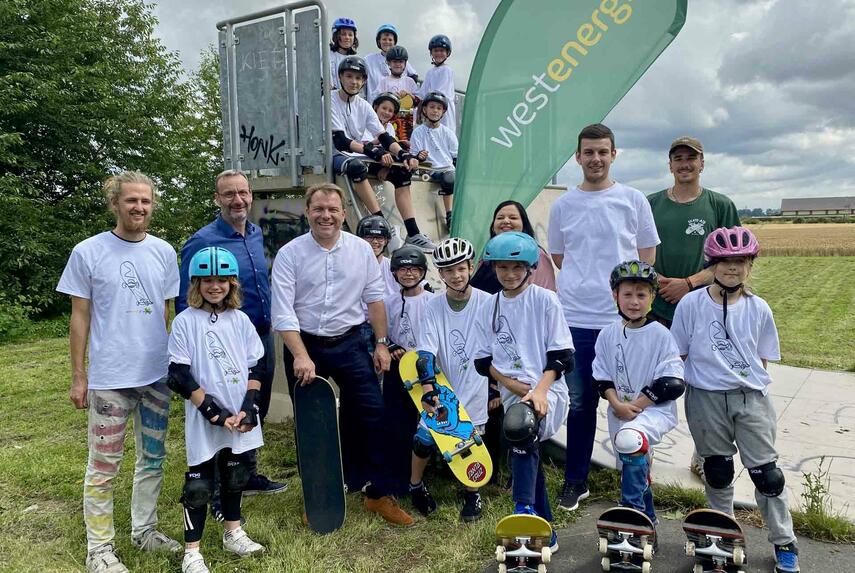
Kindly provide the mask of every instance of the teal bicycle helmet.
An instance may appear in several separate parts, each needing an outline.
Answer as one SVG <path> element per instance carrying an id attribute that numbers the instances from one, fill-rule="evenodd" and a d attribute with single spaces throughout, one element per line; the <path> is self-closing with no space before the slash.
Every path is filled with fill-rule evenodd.
<path id="1" fill-rule="evenodd" d="M 191 259 L 189 273 L 191 280 L 193 277 L 226 276 L 239 276 L 239 269 L 237 260 L 233 254 L 227 249 L 219 247 L 205 247 L 196 252 Z"/>
<path id="2" fill-rule="evenodd" d="M 485 261 L 518 261 L 526 263 L 532 268 L 536 267 L 539 257 L 539 248 L 535 240 L 530 236 L 524 233 L 517 231 L 509 231 L 495 236 L 487 243 L 484 258 Z"/>

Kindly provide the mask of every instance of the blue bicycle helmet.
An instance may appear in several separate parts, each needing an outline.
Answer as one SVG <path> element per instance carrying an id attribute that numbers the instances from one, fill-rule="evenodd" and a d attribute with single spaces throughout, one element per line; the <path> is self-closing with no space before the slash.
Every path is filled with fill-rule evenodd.
<path id="1" fill-rule="evenodd" d="M 391 24 L 382 24 L 377 30 L 375 39 L 378 49 L 380 49 L 380 44 L 379 42 L 381 33 L 387 32 L 392 34 L 396 45 L 398 41 L 398 32 L 395 26 Z"/>
<path id="2" fill-rule="evenodd" d="M 539 258 L 539 248 L 535 240 L 530 236 L 524 233 L 516 231 L 508 231 L 495 236 L 487 243 L 484 258 L 485 261 L 518 261 L 526 263 L 532 268 L 536 266 Z"/>
<path id="3" fill-rule="evenodd" d="M 239 276 L 239 269 L 237 260 L 233 254 L 227 249 L 219 247 L 205 247 L 196 252 L 191 259 L 189 272 L 190 278 L 197 277 L 222 276 Z"/>
<path id="4" fill-rule="evenodd" d="M 349 18 L 337 18 L 334 22 L 332 26 L 332 32 L 334 33 L 341 29 L 351 29 L 355 32 L 357 31 L 357 27 L 355 21 Z"/>

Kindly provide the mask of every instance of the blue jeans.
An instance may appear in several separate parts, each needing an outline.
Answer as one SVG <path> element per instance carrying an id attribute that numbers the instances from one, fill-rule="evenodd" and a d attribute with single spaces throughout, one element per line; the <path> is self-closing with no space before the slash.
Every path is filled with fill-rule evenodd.
<path id="1" fill-rule="evenodd" d="M 512 484 L 512 498 L 514 502 L 531 505 L 539 516 L 551 522 L 553 518 L 545 482 L 545 478 L 540 459 L 539 442 L 536 438 L 525 444 L 516 444 L 510 445 L 511 454 Z"/>
<path id="2" fill-rule="evenodd" d="M 633 456 L 625 455 L 619 455 L 623 465 L 621 479 L 621 496 L 620 505 L 638 510 L 646 514 L 656 524 L 656 516 L 653 504 L 653 495 L 649 480 L 649 463 L 646 455 Z"/>
<path id="3" fill-rule="evenodd" d="M 575 366 L 571 376 L 567 379 L 570 405 L 567 421 L 567 440 L 565 474 L 565 481 L 570 484 L 579 485 L 587 483 L 596 430 L 597 409 L 599 398 L 592 376 L 592 365 L 595 355 L 595 344 L 600 330 L 569 327 L 575 350 Z"/>

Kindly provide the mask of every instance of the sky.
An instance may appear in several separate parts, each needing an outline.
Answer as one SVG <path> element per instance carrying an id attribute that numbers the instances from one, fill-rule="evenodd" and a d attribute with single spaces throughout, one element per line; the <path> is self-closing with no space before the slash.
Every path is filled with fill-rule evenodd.
<path id="1" fill-rule="evenodd" d="M 673 182 L 667 163 L 668 144 L 675 138 L 687 134 L 700 138 L 706 151 L 702 185 L 728 195 L 739 208 L 778 208 L 782 198 L 855 196 L 855 0 L 690 0 L 687 20 L 680 34 L 603 122 L 615 132 L 618 155 L 611 172 L 613 178 L 648 193 L 669 187 Z M 361 56 L 376 51 L 374 36 L 378 25 L 391 21 L 400 31 L 399 43 L 409 49 L 410 61 L 423 76 L 429 67 L 428 39 L 438 32 L 450 36 L 454 51 L 448 63 L 454 68 L 457 89 L 465 90 L 476 49 L 498 0 L 431 0 L 427 2 L 399 3 L 386 0 L 326 0 L 329 17 L 346 16 L 357 20 Z M 199 54 L 217 40 L 216 22 L 281 4 L 267 0 L 160 0 L 152 3 L 158 20 L 157 33 L 169 50 L 176 51 L 188 72 L 198 66 Z M 573 185 L 581 181 L 581 171 L 573 158 L 558 174 L 559 183 Z M 389 11 L 390 4 L 405 7 L 396 15 Z"/>

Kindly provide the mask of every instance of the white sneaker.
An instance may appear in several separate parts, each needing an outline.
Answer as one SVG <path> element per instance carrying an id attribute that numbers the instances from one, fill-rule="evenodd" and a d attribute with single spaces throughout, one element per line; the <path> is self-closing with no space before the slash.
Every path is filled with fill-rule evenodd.
<path id="1" fill-rule="evenodd" d="M 210 572 L 205 563 L 203 557 L 199 551 L 185 551 L 182 563 L 182 573 L 210 573 Z"/>
<path id="2" fill-rule="evenodd" d="M 405 243 L 419 248 L 427 254 L 432 254 L 436 246 L 424 233 L 418 233 L 418 234 L 407 237 Z"/>
<path id="3" fill-rule="evenodd" d="M 242 528 L 238 527 L 237 529 L 230 531 L 226 531 L 223 536 L 223 546 L 225 550 L 236 554 L 242 557 L 253 555 L 267 550 L 264 546 L 253 541 Z"/>
<path id="4" fill-rule="evenodd" d="M 86 568 L 89 573 L 129 573 L 127 569 L 115 553 L 112 544 L 107 544 L 96 549 L 88 554 L 86 560 Z"/>
<path id="5" fill-rule="evenodd" d="M 390 239 L 387 247 L 389 252 L 393 252 L 402 246 L 403 246 L 404 242 L 400 235 L 398 225 L 390 225 Z"/>
<path id="6" fill-rule="evenodd" d="M 132 537 L 132 544 L 144 552 L 167 551 L 176 553 L 182 550 L 182 545 L 164 534 L 153 528 L 145 532 L 142 536 L 136 537 Z"/>

